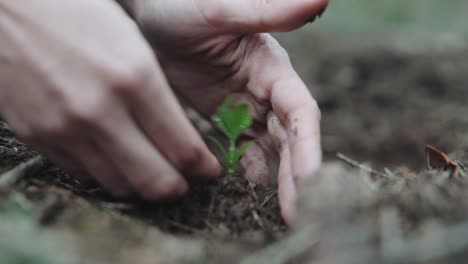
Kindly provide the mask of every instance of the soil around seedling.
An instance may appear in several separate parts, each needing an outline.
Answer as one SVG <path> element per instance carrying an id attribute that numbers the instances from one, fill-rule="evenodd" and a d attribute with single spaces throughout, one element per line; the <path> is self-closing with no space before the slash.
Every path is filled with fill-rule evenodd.
<path id="1" fill-rule="evenodd" d="M 96 184 L 83 184 L 69 176 L 63 171 L 50 163 L 36 175 L 32 175 L 24 181 L 24 192 L 33 189 L 36 194 L 44 190 L 44 195 L 28 196 L 34 199 L 43 199 L 51 185 L 66 189 L 98 206 L 102 204 L 148 224 L 153 225 L 170 234 L 201 237 L 212 239 L 230 240 L 235 239 L 265 243 L 272 242 L 280 238 L 286 232 L 286 227 L 280 215 L 276 189 L 272 187 L 265 187 L 246 180 L 241 173 L 230 176 L 226 174 L 215 180 L 203 182 L 197 182 L 191 185 L 191 190 L 181 198 L 172 201 L 158 202 L 150 202 L 136 198 L 124 200 L 115 200 Z M 2 153 L 3 167 L 10 168 L 19 163 L 30 159 L 37 154 L 15 138 L 4 122 L 0 126 L 2 148 L 9 149 Z"/>
<path id="2" fill-rule="evenodd" d="M 243 239 L 254 238 L 270 242 L 277 240 L 284 232 L 286 228 L 280 216 L 277 195 L 275 190 L 254 184 L 246 180 L 240 175 L 229 176 L 225 175 L 218 180 L 210 183 L 200 183 L 192 186 L 190 191 L 180 200 L 169 203 L 154 205 L 150 203 L 142 204 L 124 211 L 134 216 L 141 217 L 162 229 L 173 234 L 182 234 L 208 237 L 213 236 L 230 239 L 243 238 Z"/>

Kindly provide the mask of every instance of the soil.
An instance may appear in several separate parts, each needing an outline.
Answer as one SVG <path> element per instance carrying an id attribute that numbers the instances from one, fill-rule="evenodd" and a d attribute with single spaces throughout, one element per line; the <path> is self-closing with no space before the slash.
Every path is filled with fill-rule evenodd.
<path id="1" fill-rule="evenodd" d="M 380 171 L 389 168 L 393 170 L 406 168 L 417 173 L 425 167 L 423 151 L 425 144 L 431 144 L 447 152 L 450 156 L 468 164 L 468 102 L 468 50 L 439 53 L 412 54 L 386 48 L 361 48 L 337 46 L 324 41 L 313 45 L 315 54 L 305 58 L 303 49 L 293 50 L 290 55 L 322 108 L 322 133 L 325 162 L 336 161 L 336 153 L 343 153 Z M 241 175 L 225 176 L 214 182 L 196 184 L 182 200 L 162 204 L 148 203 L 139 200 L 125 201 L 112 200 L 100 187 L 81 184 L 52 164 L 48 164 L 39 173 L 31 175 L 14 186 L 16 192 L 23 193 L 39 212 L 37 221 L 46 228 L 59 227 L 86 233 L 89 226 L 83 224 L 73 212 L 81 210 L 84 205 L 94 208 L 90 214 L 100 215 L 104 210 L 147 226 L 154 226 L 171 236 L 210 241 L 211 248 L 223 248 L 209 252 L 211 262 L 225 254 L 230 254 L 230 260 L 222 263 L 235 263 L 249 253 L 257 251 L 274 242 L 280 241 L 286 237 L 288 231 L 280 216 L 275 186 L 268 188 L 255 185 L 245 180 Z M 18 141 L 4 123 L 0 123 L 0 173 L 34 157 L 37 153 Z M 240 245 L 244 255 L 237 255 L 222 247 L 223 243 Z M 464 217 L 450 211 L 444 211 L 446 217 L 458 220 Z M 114 234 L 105 233 L 111 240 L 123 230 Z M 424 215 L 415 216 L 419 222 Z"/>
<path id="2" fill-rule="evenodd" d="M 333 158 L 336 152 L 342 152 L 362 161 L 369 161 L 377 167 L 391 167 L 405 165 L 417 170 L 425 167 L 423 151 L 425 144 L 432 144 L 447 152 L 466 152 L 468 143 L 468 125 L 466 101 L 468 94 L 466 73 L 468 69 L 467 51 L 450 54 L 407 54 L 396 51 L 363 49 L 342 52 L 322 53 L 317 65 L 317 69 L 312 75 L 319 87 L 318 91 L 318 101 L 323 113 L 323 132 L 324 148 L 328 158 Z"/>
<path id="3" fill-rule="evenodd" d="M 261 186 L 248 181 L 241 175 L 225 175 L 215 181 L 194 183 L 188 193 L 182 199 L 157 203 L 137 199 L 127 200 L 116 200 L 109 196 L 105 190 L 92 183 L 83 184 L 72 178 L 63 171 L 49 162 L 39 173 L 30 176 L 23 185 L 21 191 L 25 191 L 33 201 L 43 200 L 50 186 L 56 186 L 71 191 L 76 195 L 96 204 L 105 203 L 107 207 L 115 208 L 120 212 L 139 219 L 162 230 L 175 235 L 186 235 L 201 236 L 206 238 L 213 237 L 224 239 L 242 238 L 248 240 L 254 237 L 266 242 L 278 239 L 285 232 L 286 227 L 280 216 L 276 189 Z M 25 145 L 15 139 L 5 123 L 0 123 L 1 146 L 3 151 L 1 154 L 2 168 L 10 168 L 17 164 L 30 159 L 38 154 Z M 31 195 L 27 192 L 33 189 L 33 193 L 40 194 L 44 188 L 44 195 Z M 53 221 L 47 220 L 49 224 Z"/>

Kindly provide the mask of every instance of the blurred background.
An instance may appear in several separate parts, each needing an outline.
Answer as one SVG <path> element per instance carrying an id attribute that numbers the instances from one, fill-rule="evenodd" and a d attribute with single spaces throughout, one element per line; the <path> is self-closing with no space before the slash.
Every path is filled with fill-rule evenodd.
<path id="1" fill-rule="evenodd" d="M 337 38 L 345 44 L 378 45 L 388 46 L 417 52 L 429 49 L 436 49 L 441 50 L 463 48 L 468 38 L 468 28 L 466 24 L 466 13 L 468 9 L 468 0 L 448 0 L 444 1 L 430 0 L 413 0 L 409 1 L 401 0 L 383 1 L 361 0 L 332 0 L 323 18 L 316 21 L 313 26 L 306 27 L 299 31 L 294 33 L 285 39 L 288 45 L 299 45 L 305 33 L 318 32 L 324 35 Z"/>
<path id="2" fill-rule="evenodd" d="M 468 0 L 330 0 L 330 6 L 321 18 L 297 31 L 275 34 L 289 53 L 295 68 L 311 90 L 322 111 L 322 143 L 326 161 L 336 160 L 336 153 L 342 153 L 359 162 L 363 162 L 380 171 L 384 168 L 395 169 L 405 167 L 412 171 L 419 171 L 425 167 L 424 146 L 429 143 L 448 153 L 453 158 L 468 164 L 468 29 L 467 22 Z M 55 186 L 69 186 L 69 181 L 60 182 L 61 177 L 55 177 L 56 181 L 46 184 L 39 182 L 17 186 L 21 192 L 11 192 L 0 188 L 0 263 L 26 263 L 31 264 L 62 263 L 236 263 L 232 259 L 241 257 L 254 249 L 248 242 L 239 248 L 213 240 L 182 241 L 171 235 L 161 233 L 137 217 L 129 217 L 123 214 L 126 204 L 87 200 Z M 458 196 L 441 205 L 458 213 L 439 211 L 435 212 L 451 220 L 468 218 L 468 197 Z M 437 225 L 435 238 L 465 237 L 468 227 L 462 233 L 456 229 L 442 237 Z M 370 232 L 353 226 L 345 229 L 354 232 L 351 243 Z M 466 250 L 466 242 L 458 247 L 436 238 L 436 245 Z M 414 200 L 419 207 L 415 207 L 417 219 L 428 217 L 421 212 L 420 198 Z M 278 252 L 296 252 L 290 248 L 279 243 Z M 37 177 L 58 173 L 56 168 Z M 383 222 L 382 226 L 389 226 L 393 235 L 392 222 Z M 344 234 L 340 228 L 337 238 L 341 241 Z M 15 147 L 14 152 L 31 154 Z M 390 219 L 396 219 L 397 215 L 390 211 Z M 329 201 L 321 197 L 310 201 Z M 313 245 L 309 248 L 316 248 L 316 240 L 312 238 Z M 220 260 L 231 256 L 231 262 Z M 354 221 L 358 223 L 375 223 L 367 221 Z M 258 233 L 248 234 L 254 239 Z M 372 214 L 382 211 L 368 210 Z M 347 259 L 341 263 L 354 263 Z M 221 234 L 226 233 L 225 229 L 219 229 Z M 33 198 L 28 200 L 23 192 Z M 335 215 L 345 220 L 340 213 Z M 276 259 L 269 258 L 267 264 Z M 467 262 L 465 257 L 459 264 Z M 306 190 L 313 195 L 317 192 Z"/>
<path id="3" fill-rule="evenodd" d="M 468 8 L 468 1 L 464 0 L 402 0 L 384 1 L 362 0 L 332 1 L 322 18 L 294 32 L 275 34 L 288 51 L 295 67 L 312 91 L 322 109 L 323 145 L 327 160 L 333 159 L 337 152 L 343 152 L 362 161 L 367 161 L 379 167 L 405 165 L 417 170 L 424 167 L 423 149 L 425 144 L 432 144 L 462 159 L 466 152 L 468 128 L 467 120 L 468 76 L 468 28 L 466 24 L 466 12 Z"/>

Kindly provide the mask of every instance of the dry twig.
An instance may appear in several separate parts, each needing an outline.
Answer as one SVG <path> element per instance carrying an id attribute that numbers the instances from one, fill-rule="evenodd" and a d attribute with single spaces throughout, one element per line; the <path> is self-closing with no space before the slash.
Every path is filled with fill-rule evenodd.
<path id="1" fill-rule="evenodd" d="M 41 156 L 37 156 L 26 162 L 22 163 L 10 170 L 0 175 L 0 187 L 3 188 L 9 187 L 17 182 L 23 178 L 36 172 L 43 168 L 47 162 L 45 158 Z"/>
<path id="2" fill-rule="evenodd" d="M 266 206 L 270 200 L 274 198 L 277 194 L 276 190 L 275 192 L 274 192 L 267 197 L 265 199 L 260 206 L 261 208 L 262 206 L 262 208 Z"/>
<path id="3" fill-rule="evenodd" d="M 382 173 L 364 165 L 355 160 L 354 160 L 347 156 L 341 153 L 337 153 L 337 158 L 353 166 L 372 174 L 386 178 L 392 179 L 394 178 L 384 173 Z"/>

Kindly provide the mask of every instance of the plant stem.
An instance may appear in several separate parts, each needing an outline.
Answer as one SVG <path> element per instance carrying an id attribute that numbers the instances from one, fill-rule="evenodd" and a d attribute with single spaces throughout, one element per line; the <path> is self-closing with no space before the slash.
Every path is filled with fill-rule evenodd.
<path id="1" fill-rule="evenodd" d="M 228 173 L 230 176 L 234 175 L 235 171 L 235 166 L 233 158 L 236 149 L 235 145 L 235 141 L 233 140 L 229 140 L 229 150 L 228 148 L 229 154 L 229 158 L 230 156 L 228 163 Z"/>

